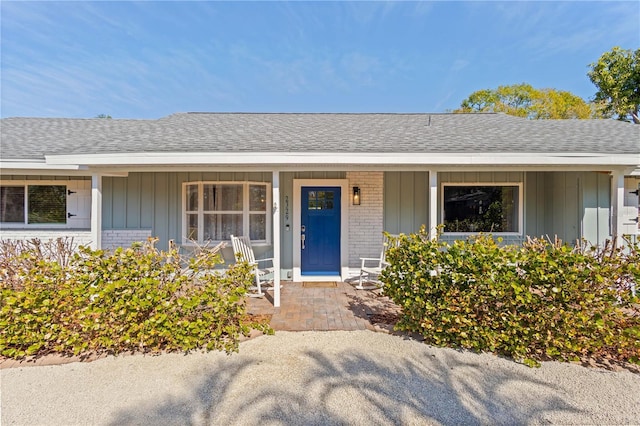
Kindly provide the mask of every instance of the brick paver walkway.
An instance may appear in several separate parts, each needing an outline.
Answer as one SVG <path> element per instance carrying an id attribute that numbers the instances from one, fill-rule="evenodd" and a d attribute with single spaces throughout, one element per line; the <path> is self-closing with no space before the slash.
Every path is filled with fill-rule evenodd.
<path id="1" fill-rule="evenodd" d="M 333 288 L 304 288 L 301 282 L 283 282 L 281 290 L 281 305 L 278 309 L 273 307 L 273 291 L 268 291 L 264 298 L 250 298 L 248 304 L 248 312 L 255 315 L 268 314 L 272 315 L 271 326 L 276 330 L 300 331 L 313 330 L 375 330 L 370 320 L 372 315 L 386 315 L 395 313 L 399 309 L 388 298 L 380 295 L 375 291 L 356 290 L 352 284 L 340 282 Z"/>

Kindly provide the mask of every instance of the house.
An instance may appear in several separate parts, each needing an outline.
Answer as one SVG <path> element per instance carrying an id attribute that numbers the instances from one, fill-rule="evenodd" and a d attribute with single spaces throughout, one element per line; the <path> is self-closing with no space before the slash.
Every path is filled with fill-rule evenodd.
<path id="1" fill-rule="evenodd" d="M 640 182 L 640 126 L 611 120 L 527 120 L 502 114 L 383 114 L 179 113 L 155 120 L 103 119 L 12 118 L 1 119 L 0 233 L 2 239 L 74 237 L 76 242 L 109 248 L 157 236 L 163 248 L 172 240 L 187 249 L 195 242 L 228 240 L 230 235 L 249 235 L 258 254 L 275 255 L 276 280 L 343 280 L 359 266 L 359 257 L 375 257 L 379 253 L 383 231 L 410 233 L 425 225 L 434 233 L 436 225 L 444 224 L 443 238 L 457 239 L 478 231 L 490 231 L 510 242 L 521 242 L 525 236 L 555 235 L 568 242 L 584 239 L 597 245 L 614 235 L 638 235 L 638 190 Z M 279 285 L 275 288 L 274 303 L 280 305 Z M 233 259 L 229 248 L 224 256 Z"/>

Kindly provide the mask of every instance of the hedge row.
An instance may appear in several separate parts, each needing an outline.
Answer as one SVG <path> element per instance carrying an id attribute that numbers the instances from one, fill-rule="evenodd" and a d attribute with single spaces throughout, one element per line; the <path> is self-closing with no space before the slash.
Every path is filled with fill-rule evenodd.
<path id="1" fill-rule="evenodd" d="M 388 251 L 390 266 L 383 271 L 384 292 L 403 309 L 397 329 L 420 333 L 429 344 L 492 352 L 512 357 L 529 365 L 536 365 L 544 359 L 575 360 L 583 357 L 604 356 L 621 361 L 640 362 L 640 312 L 637 298 L 630 291 L 633 283 L 640 283 L 640 252 L 637 245 L 629 244 L 625 250 L 610 244 L 602 249 L 591 247 L 576 248 L 546 239 L 530 239 L 521 246 L 503 246 L 490 235 L 481 235 L 450 243 L 429 239 L 423 229 L 420 233 L 400 236 Z"/>
<path id="2" fill-rule="evenodd" d="M 40 356 L 48 353 L 79 354 L 88 352 L 157 351 L 186 351 L 197 349 L 236 351 L 240 335 L 248 333 L 252 326 L 269 332 L 268 326 L 247 323 L 244 295 L 252 281 L 251 271 L 247 263 L 234 266 L 223 275 L 213 269 L 221 260 L 216 251 L 202 250 L 187 261 L 182 260 L 175 248 L 166 252 L 155 249 L 154 240 L 109 252 L 84 248 L 73 250 L 69 244 L 59 241 L 47 244 L 35 240 L 21 246 L 5 241 L 0 244 L 0 354 L 13 358 L 22 358 L 29 355 Z"/>

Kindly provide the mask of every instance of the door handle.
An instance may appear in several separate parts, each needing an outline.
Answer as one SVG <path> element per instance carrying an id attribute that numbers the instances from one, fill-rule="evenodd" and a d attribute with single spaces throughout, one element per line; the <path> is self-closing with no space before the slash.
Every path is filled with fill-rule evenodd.
<path id="1" fill-rule="evenodd" d="M 305 247 L 305 241 L 306 237 L 303 233 L 301 236 L 301 247 L 304 251 Z"/>

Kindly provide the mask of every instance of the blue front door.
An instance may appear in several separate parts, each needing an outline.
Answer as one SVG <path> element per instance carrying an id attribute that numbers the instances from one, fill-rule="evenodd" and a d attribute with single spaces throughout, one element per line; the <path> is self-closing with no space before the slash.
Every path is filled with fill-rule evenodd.
<path id="1" fill-rule="evenodd" d="M 341 221 L 341 187 L 302 187 L 301 226 L 301 274 L 310 276 L 317 275 L 340 275 L 340 243 Z"/>

